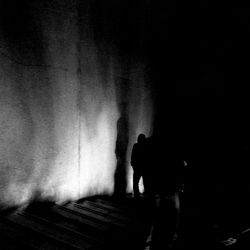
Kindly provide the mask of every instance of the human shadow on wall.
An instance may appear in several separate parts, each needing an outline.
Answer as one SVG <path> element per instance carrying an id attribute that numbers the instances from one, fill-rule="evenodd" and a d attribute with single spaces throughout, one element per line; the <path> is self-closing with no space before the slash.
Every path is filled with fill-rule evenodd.
<path id="1" fill-rule="evenodd" d="M 125 194 L 126 190 L 127 182 L 126 178 L 127 174 L 127 154 L 129 139 L 129 135 L 128 100 L 128 90 L 129 80 L 124 78 L 118 78 L 116 82 L 116 86 L 118 105 L 118 109 L 120 116 L 117 122 L 117 137 L 116 141 L 115 152 L 117 163 L 115 172 L 114 177 L 115 184 L 114 185 L 114 195 L 120 195 Z"/>

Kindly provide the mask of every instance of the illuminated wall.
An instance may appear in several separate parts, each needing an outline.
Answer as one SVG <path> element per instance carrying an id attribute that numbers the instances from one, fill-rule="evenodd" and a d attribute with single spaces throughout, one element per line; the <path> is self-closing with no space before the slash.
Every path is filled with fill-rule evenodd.
<path id="1" fill-rule="evenodd" d="M 145 61 L 126 56 L 126 64 L 111 45 L 107 43 L 102 43 L 98 45 L 94 38 L 95 33 L 91 27 L 91 19 L 87 10 L 87 5 L 81 8 L 86 12 L 79 12 L 79 1 L 48 1 L 35 1 L 19 11 L 29 15 L 13 24 L 11 20 L 15 13 L 5 18 L 0 31 L 0 204 L 4 206 L 20 204 L 34 198 L 50 198 L 60 202 L 70 199 L 77 199 L 88 195 L 101 194 L 111 194 L 114 190 L 114 177 L 117 165 L 115 150 L 117 139 L 117 123 L 121 116 L 120 103 L 126 103 L 128 120 L 127 181 L 127 191 L 131 192 L 131 169 L 129 162 L 132 146 L 138 134 L 143 133 L 150 135 L 152 129 L 153 109 L 150 86 L 145 69 Z M 126 97 L 122 96 L 122 92 L 119 79 L 125 79 Z M 25 12 L 28 6 L 29 12 Z"/>

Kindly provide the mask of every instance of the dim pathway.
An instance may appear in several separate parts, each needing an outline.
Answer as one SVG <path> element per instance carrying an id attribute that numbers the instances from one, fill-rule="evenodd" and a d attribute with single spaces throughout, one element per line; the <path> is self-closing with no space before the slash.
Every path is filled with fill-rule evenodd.
<path id="1" fill-rule="evenodd" d="M 34 202 L 25 208 L 21 208 L 10 211 L 3 211 L 0 216 L 1 249 L 20 249 L 21 246 L 24 249 L 92 249 L 143 249 L 144 244 L 148 228 L 148 211 L 142 208 L 145 204 L 141 201 L 136 201 L 131 197 L 122 198 L 100 197 L 92 197 L 86 199 L 61 205 L 48 202 Z"/>
<path id="2" fill-rule="evenodd" d="M 126 197 L 121 198 L 106 196 L 98 196 L 86 198 L 75 202 L 71 202 L 61 205 L 50 202 L 34 202 L 24 208 L 0 211 L 0 250 L 24 249 L 63 250 L 70 249 L 74 250 L 78 249 L 85 250 L 102 250 L 106 249 L 113 250 L 119 249 L 120 250 L 149 250 L 150 248 L 146 243 L 151 221 L 152 212 L 152 208 L 147 201 L 143 198 L 136 200 L 128 194 Z M 218 236 L 215 231 L 209 227 L 203 215 L 191 205 L 183 209 L 186 213 L 183 213 L 182 224 L 178 239 L 172 250 L 177 249 L 244 249 L 241 244 L 250 246 L 250 229 L 226 233 L 225 231 L 220 234 L 221 238 L 216 243 L 215 241 Z M 165 245 L 161 250 L 168 249 Z"/>

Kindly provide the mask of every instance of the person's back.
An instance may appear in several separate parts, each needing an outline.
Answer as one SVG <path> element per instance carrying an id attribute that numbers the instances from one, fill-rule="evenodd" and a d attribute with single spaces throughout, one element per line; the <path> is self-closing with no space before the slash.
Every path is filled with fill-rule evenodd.
<path id="1" fill-rule="evenodd" d="M 152 150 L 151 161 L 153 164 L 150 169 L 151 169 L 150 177 L 152 181 L 152 191 L 156 206 L 155 217 L 152 228 L 152 236 L 153 246 L 157 248 L 164 244 L 169 244 L 176 236 L 178 229 L 179 222 L 180 200 L 179 193 L 183 183 L 183 177 L 185 170 L 184 160 L 182 154 L 177 146 L 177 142 L 171 142 L 171 140 L 166 141 L 162 138 L 158 138 L 153 140 L 151 148 Z"/>
<path id="2" fill-rule="evenodd" d="M 165 155 L 164 159 L 162 161 L 158 161 L 154 168 L 153 176 L 154 180 L 154 188 L 156 193 L 165 195 L 172 194 L 179 191 L 180 188 L 183 184 L 184 167 L 184 163 L 183 159 L 178 158 L 178 156 L 173 154 L 172 152 L 166 152 Z"/>

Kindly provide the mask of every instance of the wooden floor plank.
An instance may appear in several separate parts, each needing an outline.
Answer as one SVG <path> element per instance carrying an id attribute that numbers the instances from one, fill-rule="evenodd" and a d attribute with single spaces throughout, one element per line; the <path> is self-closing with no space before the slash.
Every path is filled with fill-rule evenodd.
<path id="1" fill-rule="evenodd" d="M 0 214 L 0 234 L 7 236 L 0 243 L 3 242 L 9 245 L 9 249 L 16 249 L 20 246 L 24 246 L 28 250 L 35 250 L 39 249 L 46 250 L 63 250 L 70 249 L 75 250 L 79 249 L 84 250 L 102 250 L 106 249 L 113 250 L 126 250 L 124 249 L 141 250 L 145 240 L 145 229 L 143 224 L 137 219 L 137 205 L 129 202 L 127 205 L 114 201 L 114 203 L 109 199 L 105 201 L 106 197 L 97 199 L 86 199 L 76 202 L 72 202 L 62 205 L 52 203 L 40 202 L 34 202 L 27 207 L 22 209 L 17 209 L 5 214 Z M 14 245 L 11 243 L 15 241 Z"/>

